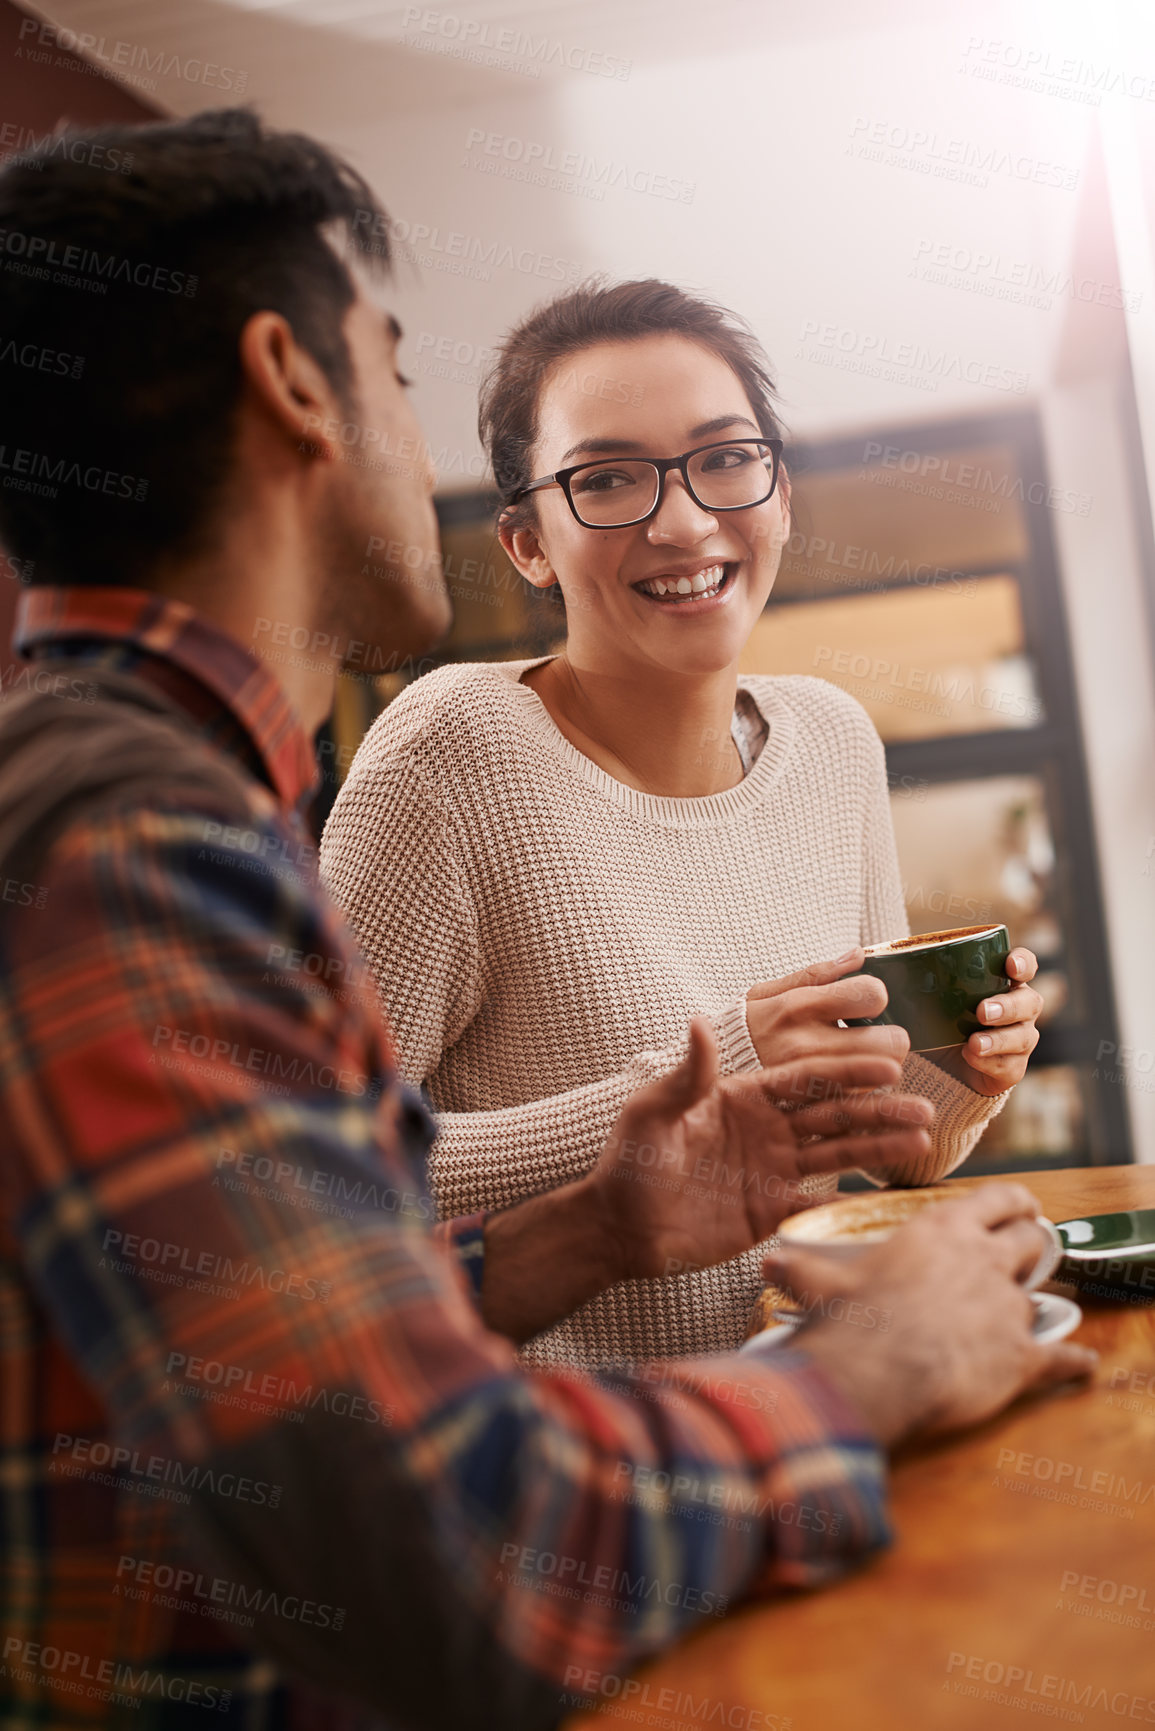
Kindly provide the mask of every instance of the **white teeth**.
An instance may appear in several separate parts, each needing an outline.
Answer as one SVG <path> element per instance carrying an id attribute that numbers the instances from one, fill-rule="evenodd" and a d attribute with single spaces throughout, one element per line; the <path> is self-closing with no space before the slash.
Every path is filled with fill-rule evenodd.
<path id="1" fill-rule="evenodd" d="M 641 591 L 656 598 L 670 596 L 681 598 L 692 596 L 696 597 L 712 595 L 718 592 L 725 579 L 725 565 L 719 564 L 688 576 L 667 579 L 655 578 L 640 585 Z"/>

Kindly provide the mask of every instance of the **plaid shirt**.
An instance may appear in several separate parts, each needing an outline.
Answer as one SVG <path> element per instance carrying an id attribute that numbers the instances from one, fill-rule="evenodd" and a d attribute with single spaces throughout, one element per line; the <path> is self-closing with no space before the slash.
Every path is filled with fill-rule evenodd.
<path id="1" fill-rule="evenodd" d="M 551 1725 L 581 1699 L 617 1694 L 624 1671 L 743 1594 L 826 1580 L 886 1540 L 882 1461 L 874 1442 L 803 1352 L 656 1366 L 610 1380 L 523 1373 L 508 1343 L 483 1329 L 463 1266 L 436 1237 L 423 1170 L 432 1124 L 398 1085 L 371 981 L 346 925 L 314 880 L 313 849 L 298 818 L 316 774 L 312 748 L 269 669 L 182 604 L 127 589 L 31 591 L 24 599 L 20 648 L 84 665 L 99 662 L 155 682 L 247 773 L 234 811 L 161 786 L 146 808 L 115 802 L 72 819 L 39 866 L 36 884 L 5 885 L 0 898 L 0 1060 L 4 1185 L 0 1221 L 0 1540 L 4 1553 L 0 1726 L 289 1727 Z M 479 1222 L 449 1228 L 478 1267 Z M 35 661 L 4 679 L 17 689 L 35 679 Z"/>

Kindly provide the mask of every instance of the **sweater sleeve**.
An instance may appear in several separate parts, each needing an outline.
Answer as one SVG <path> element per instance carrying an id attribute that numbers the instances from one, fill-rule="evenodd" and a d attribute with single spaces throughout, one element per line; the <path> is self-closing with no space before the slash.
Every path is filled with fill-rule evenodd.
<path id="1" fill-rule="evenodd" d="M 904 1063 L 901 1090 L 929 1098 L 936 1110 L 930 1150 L 924 1159 L 878 1169 L 872 1175 L 903 1187 L 933 1184 L 961 1165 L 975 1148 L 988 1123 L 1001 1111 L 1011 1090 L 993 1097 L 982 1095 L 956 1080 L 927 1058 L 912 1052 Z M 876 769 L 867 797 L 864 854 L 864 916 L 860 940 L 865 946 L 909 934 L 890 805 L 882 743 L 874 733 Z"/>
<path id="2" fill-rule="evenodd" d="M 319 857 L 322 877 L 356 934 L 394 1037 L 399 1071 L 412 1086 L 423 1085 L 484 1006 L 484 978 L 476 908 L 469 891 L 465 854 L 450 807 L 434 777 L 412 752 L 355 759 L 325 828 Z M 593 1165 L 627 1096 L 680 1062 L 685 1046 L 639 1052 L 623 1072 L 549 1097 L 508 1107 L 468 1112 L 437 1111 L 438 1137 L 429 1155 L 429 1171 L 441 1219 L 501 1207 L 579 1177 Z M 760 1061 L 748 1033 L 743 996 L 712 1017 L 722 1073 L 759 1069 Z"/>

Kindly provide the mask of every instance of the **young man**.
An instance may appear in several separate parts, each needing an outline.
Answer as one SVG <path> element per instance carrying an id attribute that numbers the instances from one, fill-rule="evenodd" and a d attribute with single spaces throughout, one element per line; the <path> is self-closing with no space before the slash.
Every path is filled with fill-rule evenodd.
<path id="1" fill-rule="evenodd" d="M 852 1037 L 822 1064 L 720 1078 L 708 1030 L 697 1026 L 682 1066 L 633 1097 L 589 1178 L 503 1214 L 432 1229 L 422 1165 L 432 1126 L 393 1077 L 389 1039 L 350 934 L 315 882 L 312 847 L 298 817 L 316 774 L 310 738 L 328 711 L 340 662 L 370 666 L 365 646 L 416 654 L 447 627 L 426 454 L 396 369 L 397 333 L 367 269 L 386 225 L 366 186 L 320 147 L 236 112 L 89 138 L 83 150 L 9 167 L 0 177 L 1 533 L 31 581 L 0 729 L 0 1084 L 4 1091 L 0 1277 L 4 1568 L 0 1697 L 4 1724 L 186 1724 L 197 1706 L 234 1725 L 552 1725 L 590 1674 L 619 1673 L 742 1594 L 829 1578 L 886 1540 L 882 1449 L 914 1429 L 970 1422 L 1032 1385 L 1084 1372 L 1087 1354 L 1033 1345 L 1019 1276 L 1039 1250 L 1031 1197 L 1012 1185 L 985 1188 L 838 1279 L 885 1328 L 816 1321 L 798 1350 L 644 1369 L 606 1381 L 523 1374 L 511 1347 L 617 1279 L 662 1270 L 673 1255 L 721 1260 L 772 1232 L 810 1172 L 890 1163 L 925 1146 L 925 1104 L 870 1092 L 898 1080 L 901 1036 Z M 868 1012 L 870 984 L 840 982 L 853 958 L 781 989 Z M 818 1257 L 779 1270 L 811 1294 L 832 1290 Z M 706 1211 L 691 1180 L 703 1163 L 726 1170 Z M 660 1157 L 661 1183 L 649 1183 L 642 1148 Z M 130 175 L 102 165 L 131 148 Z"/>

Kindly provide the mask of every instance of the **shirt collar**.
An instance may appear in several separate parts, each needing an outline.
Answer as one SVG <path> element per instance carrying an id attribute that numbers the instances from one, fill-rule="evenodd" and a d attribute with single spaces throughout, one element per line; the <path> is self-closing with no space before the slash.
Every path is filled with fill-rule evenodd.
<path id="1" fill-rule="evenodd" d="M 255 765 L 287 808 L 298 811 L 318 783 L 318 766 L 313 746 L 279 682 L 264 664 L 227 633 L 217 628 L 183 601 L 126 587 L 44 587 L 30 589 L 19 600 L 14 645 L 22 656 L 81 655 L 97 646 L 101 661 L 113 660 L 148 678 L 151 669 L 161 676 L 177 668 L 186 679 L 158 678 L 206 732 L 220 736 L 220 721 L 228 717 L 241 731 Z"/>

